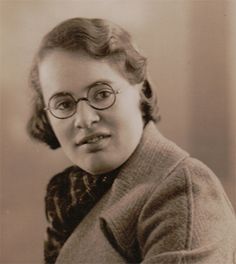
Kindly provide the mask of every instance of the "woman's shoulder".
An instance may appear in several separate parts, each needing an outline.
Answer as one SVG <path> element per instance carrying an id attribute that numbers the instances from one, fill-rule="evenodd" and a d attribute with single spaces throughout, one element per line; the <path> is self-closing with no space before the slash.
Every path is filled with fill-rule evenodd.
<path id="1" fill-rule="evenodd" d="M 229 201 L 222 185 L 219 179 L 209 167 L 199 160 L 191 157 L 186 157 L 167 175 L 162 180 L 162 182 L 157 183 L 155 189 L 153 189 L 153 197 L 158 196 L 158 201 L 163 200 L 167 203 L 181 200 L 185 211 L 191 213 L 193 217 L 199 217 L 199 215 L 208 216 L 212 213 L 215 215 L 221 215 L 223 211 L 225 215 L 234 214 L 233 209 Z M 171 201 L 169 201 L 168 197 L 172 197 Z M 221 221 L 225 217 L 220 217 Z M 160 194 L 161 196 L 164 199 L 160 199 Z"/>
<path id="2" fill-rule="evenodd" d="M 162 182 L 156 184 L 144 205 L 140 213 L 138 223 L 138 239 L 144 254 L 149 254 L 150 247 L 157 255 L 169 251 L 174 251 L 178 255 L 180 251 L 190 255 L 192 251 L 201 249 L 204 251 L 210 250 L 209 245 L 211 245 L 217 255 L 224 245 L 227 249 L 226 255 L 232 251 L 235 242 L 236 228 L 235 214 L 225 193 L 221 184 L 213 172 L 204 164 L 200 161 L 189 157 L 187 157 L 168 175 L 164 178 Z"/>
<path id="3" fill-rule="evenodd" d="M 205 203 L 213 201 L 225 200 L 226 195 L 223 187 L 219 179 L 213 171 L 205 164 L 199 160 L 191 157 L 187 157 L 166 177 L 166 181 L 168 182 L 179 184 L 180 181 L 186 188 L 186 195 L 192 194 L 190 198 L 195 200 L 199 198 L 205 198 Z"/>

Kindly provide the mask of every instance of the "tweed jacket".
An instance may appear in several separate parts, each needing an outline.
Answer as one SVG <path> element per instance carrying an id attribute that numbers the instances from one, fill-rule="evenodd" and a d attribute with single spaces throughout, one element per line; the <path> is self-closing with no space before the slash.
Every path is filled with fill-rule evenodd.
<path id="1" fill-rule="evenodd" d="M 104 195 L 76 228 L 64 245 L 55 264 L 94 263 L 109 264 L 114 263 L 177 264 L 236 264 L 236 223 L 234 211 L 220 183 L 211 170 L 199 161 L 190 157 L 187 153 L 161 135 L 153 123 L 149 122 L 145 129 L 140 143 L 135 151 L 129 159 L 122 167 L 110 190 Z"/>

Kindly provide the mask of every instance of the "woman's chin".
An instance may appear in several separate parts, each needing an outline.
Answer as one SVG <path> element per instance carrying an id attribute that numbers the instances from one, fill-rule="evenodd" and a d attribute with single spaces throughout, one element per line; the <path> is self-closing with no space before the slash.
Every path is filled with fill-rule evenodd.
<path id="1" fill-rule="evenodd" d="M 108 173 L 116 169 L 118 167 L 113 166 L 115 167 L 108 165 L 110 166 L 105 166 L 105 165 L 104 163 L 101 167 L 100 163 L 99 166 L 90 166 L 84 169 L 84 170 L 93 175 L 98 175 Z"/>
<path id="2" fill-rule="evenodd" d="M 120 162 L 112 162 L 106 159 L 96 158 L 98 159 L 91 159 L 88 161 L 83 163 L 83 166 L 78 166 L 82 169 L 86 171 L 91 174 L 96 175 L 108 173 L 116 169 L 121 165 Z"/>

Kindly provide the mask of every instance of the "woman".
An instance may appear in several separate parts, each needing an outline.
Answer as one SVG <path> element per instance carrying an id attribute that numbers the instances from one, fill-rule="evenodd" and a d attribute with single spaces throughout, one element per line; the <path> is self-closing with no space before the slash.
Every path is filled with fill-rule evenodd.
<path id="1" fill-rule="evenodd" d="M 118 26 L 101 19 L 74 18 L 61 23 L 49 32 L 44 38 L 35 59 L 31 73 L 31 85 L 35 92 L 34 111 L 28 127 L 31 136 L 45 143 L 52 149 L 61 147 L 74 165 L 53 177 L 48 185 L 46 197 L 46 214 L 49 224 L 45 246 L 45 263 L 180 263 L 235 263 L 236 253 L 236 226 L 235 215 L 221 185 L 214 174 L 198 160 L 192 158 L 184 151 L 159 133 L 155 125 L 159 118 L 155 93 L 147 77 L 147 61 L 134 46 L 128 33 Z"/>

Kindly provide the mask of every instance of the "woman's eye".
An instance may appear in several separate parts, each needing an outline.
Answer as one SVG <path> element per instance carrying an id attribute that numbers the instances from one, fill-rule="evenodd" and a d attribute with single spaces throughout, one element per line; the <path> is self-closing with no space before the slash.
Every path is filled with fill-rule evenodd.
<path id="1" fill-rule="evenodd" d="M 107 90 L 103 90 L 98 92 L 94 95 L 94 99 L 97 100 L 103 100 L 107 98 L 111 95 L 111 91 Z"/>
<path id="2" fill-rule="evenodd" d="M 58 103 L 57 103 L 55 107 L 55 109 L 60 110 L 67 110 L 73 108 L 73 102 L 69 101 L 63 101 Z"/>

